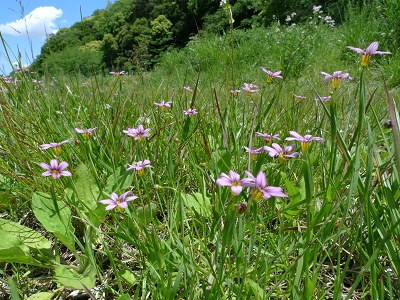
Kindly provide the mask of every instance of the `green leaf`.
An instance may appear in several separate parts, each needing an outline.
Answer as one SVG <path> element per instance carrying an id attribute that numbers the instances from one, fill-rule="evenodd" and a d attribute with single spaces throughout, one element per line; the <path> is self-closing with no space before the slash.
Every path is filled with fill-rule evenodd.
<path id="1" fill-rule="evenodd" d="M 304 192 L 304 180 L 303 178 L 300 182 L 300 188 L 293 185 L 286 177 L 285 181 L 285 185 L 288 196 L 289 201 L 290 201 L 289 205 L 283 208 L 282 207 L 282 211 L 285 215 L 290 216 L 295 216 L 299 215 L 302 211 L 304 207 L 303 206 L 305 197 Z"/>
<path id="2" fill-rule="evenodd" d="M 251 288 L 256 299 L 264 299 L 265 295 L 265 291 L 260 287 L 258 283 L 247 277 L 246 282 Z"/>
<path id="3" fill-rule="evenodd" d="M 71 223 L 71 210 L 63 202 L 54 200 L 48 195 L 44 193 L 34 193 L 32 199 L 32 209 L 36 217 L 40 222 L 46 230 L 52 233 L 67 247 L 72 251 L 75 252 L 74 229 Z"/>
<path id="4" fill-rule="evenodd" d="M 129 295 L 127 294 L 122 294 L 123 295 L 119 296 L 119 298 L 116 299 L 118 300 L 130 300 L 131 299 Z"/>
<path id="5" fill-rule="evenodd" d="M 104 208 L 104 205 L 99 203 L 99 187 L 95 177 L 93 175 L 89 168 L 83 164 L 80 164 L 76 169 L 74 173 L 74 181 L 71 181 L 68 186 L 65 190 L 65 194 L 70 203 L 74 205 L 78 213 L 83 217 L 91 221 L 96 228 L 102 221 L 107 213 Z"/>
<path id="6" fill-rule="evenodd" d="M 9 288 L 10 286 L 11 298 L 13 300 L 20 300 L 19 294 L 15 283 L 13 278 L 11 277 L 9 277 L 8 280 Z"/>
<path id="7" fill-rule="evenodd" d="M 10 234 L 16 237 L 25 245 L 31 248 L 40 249 L 50 249 L 51 247 L 50 242 L 45 238 L 38 232 L 32 229 L 12 221 L 0 218 L 0 228 Z M 2 241 L 7 242 L 3 239 L 0 239 Z"/>
<path id="8" fill-rule="evenodd" d="M 25 246 L 19 238 L 13 234 L 0 229 L 0 240 L 2 241 L 0 244 L 0 261 L 8 262 L 25 263 L 29 264 L 34 262 L 34 261 L 30 253 L 29 247 Z"/>
<path id="9" fill-rule="evenodd" d="M 115 173 L 108 177 L 105 189 L 106 192 L 110 194 L 113 192 L 117 192 L 124 191 L 131 186 L 132 182 L 133 182 L 134 174 L 133 172 L 128 172 L 126 171 L 126 167 L 121 167 L 117 169 Z"/>
<path id="10" fill-rule="evenodd" d="M 130 271 L 125 269 L 119 272 L 118 273 L 121 278 L 130 286 L 132 286 L 137 283 L 137 281 L 133 273 L 133 272 Z"/>
<path id="11" fill-rule="evenodd" d="M 187 194 L 181 194 L 184 202 L 186 206 L 187 207 L 203 217 L 207 217 L 211 216 L 212 212 L 211 207 L 211 203 L 209 198 L 205 196 L 200 193 L 194 193 L 193 195 Z"/>
<path id="12" fill-rule="evenodd" d="M 83 284 L 86 288 L 90 289 L 94 287 L 96 280 L 96 270 L 90 263 L 81 274 L 75 267 L 64 265 L 57 266 L 55 269 L 55 273 L 54 278 L 58 283 L 65 287 L 76 289 L 83 289 Z"/>
<path id="13" fill-rule="evenodd" d="M 49 300 L 53 299 L 54 293 L 55 292 L 39 292 L 39 293 L 32 295 L 31 296 L 26 299 L 28 300 Z"/>
<path id="14" fill-rule="evenodd" d="M 150 203 L 142 207 L 137 208 L 136 212 L 138 219 L 139 219 L 144 223 L 142 224 L 147 224 L 153 220 L 156 215 L 157 211 L 157 207 L 156 204 L 152 203 Z"/>

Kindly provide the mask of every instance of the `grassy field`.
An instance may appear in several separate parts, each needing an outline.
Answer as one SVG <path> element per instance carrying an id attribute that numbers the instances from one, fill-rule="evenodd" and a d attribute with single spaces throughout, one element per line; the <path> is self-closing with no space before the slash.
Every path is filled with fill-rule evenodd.
<path id="1" fill-rule="evenodd" d="M 399 49 L 391 49 L 384 26 L 377 27 L 377 20 L 363 12 L 355 14 L 341 27 L 332 27 L 315 19 L 304 25 L 284 26 L 277 24 L 267 29 L 238 30 L 219 36 L 200 34 L 192 39 L 185 49 L 165 54 L 153 72 L 131 75 L 94 75 L 89 78 L 58 76 L 37 77 L 29 72 L 16 73 L 12 79 L 0 81 L 0 263 L 0 299 L 64 299 L 73 290 L 84 290 L 95 299 L 397 299 L 400 295 L 399 275 L 400 269 L 400 213 L 399 204 L 400 136 L 396 106 L 399 102 Z M 360 66 L 362 55 L 346 46 L 365 49 L 374 41 L 381 41 L 378 50 L 393 53 L 371 55 L 369 65 Z M 340 84 L 336 86 L 320 72 L 331 74 L 342 70 Z M 261 67 L 281 73 L 270 82 Z M 262 134 L 280 136 L 269 141 Z M 249 153 L 245 147 L 259 150 L 257 154 Z M 245 88 L 250 84 L 255 85 L 249 93 Z M 279 147 L 288 151 L 279 155 Z"/>

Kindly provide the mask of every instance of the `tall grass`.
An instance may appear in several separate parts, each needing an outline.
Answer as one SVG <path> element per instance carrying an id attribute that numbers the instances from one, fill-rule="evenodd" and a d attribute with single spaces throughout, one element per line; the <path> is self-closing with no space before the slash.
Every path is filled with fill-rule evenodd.
<path id="1" fill-rule="evenodd" d="M 278 24 L 269 28 L 233 32 L 233 57 L 230 37 L 201 35 L 193 39 L 183 51 L 167 53 L 154 71 L 133 76 L 105 77 L 97 75 L 83 81 L 79 78 L 45 77 L 38 83 L 33 73 L 16 73 L 17 85 L 0 83 L 8 91 L 0 94 L 1 207 L 0 236 L 5 242 L 0 245 L 2 275 L 0 293 L 25 298 L 40 292 L 42 297 L 63 297 L 72 289 L 82 289 L 99 299 L 329 299 L 348 298 L 395 299 L 399 297 L 399 179 L 394 142 L 399 142 L 393 89 L 385 87 L 382 77 L 387 78 L 397 56 L 373 57 L 368 68 L 359 67 L 360 55 L 345 48 L 349 45 L 364 48 L 377 38 L 374 20 L 349 22 L 338 28 L 313 24 L 285 27 Z M 292 144 L 285 140 L 291 130 L 324 138 L 323 144 L 313 142 L 305 153 L 297 142 L 294 149 L 303 154 L 283 163 L 262 151 L 253 161 L 243 146 L 257 148 L 267 145 L 255 132 L 280 133 L 280 146 Z M 246 170 L 254 174 L 263 171 L 270 186 L 282 187 L 288 197 L 254 200 L 246 187 L 237 197 L 228 188 L 215 185 L 220 173 L 238 172 L 243 178 Z M 138 197 L 124 211 L 106 210 L 99 200 L 108 199 L 113 191 L 119 195 L 129 190 Z M 49 163 L 51 159 L 68 162 L 72 176 L 55 179 L 42 176 L 41 162 Z M 331 73 L 337 70 L 351 73 L 352 81 L 342 80 L 340 87 L 333 91 L 330 82 L 321 83 L 320 71 Z M 235 88 L 242 89 L 244 82 L 256 84 L 260 91 L 249 96 L 243 90 L 236 96 L 230 95 L 233 58 Z M 139 142 L 121 132 L 129 128 L 137 128 L 139 124 L 151 129 L 148 137 Z M 143 177 L 135 171 L 126 171 L 129 164 L 150 159 L 152 168 L 146 168 Z M 60 154 L 38 148 L 41 144 L 68 140 Z M 261 66 L 273 71 L 282 70 L 283 80 L 276 78 L 268 84 Z M 162 100 L 172 101 L 172 108 L 163 111 L 153 104 Z M 96 128 L 88 139 L 73 129 Z M 189 108 L 196 108 L 199 113 L 189 117 L 182 113 Z M 327 102 L 314 99 L 329 95 L 334 97 Z M 305 95 L 306 99 L 299 101 L 292 94 Z M 182 87 L 190 85 L 192 92 L 186 92 Z M 391 118 L 390 129 L 383 126 Z M 379 49 L 392 51 L 383 45 Z"/>

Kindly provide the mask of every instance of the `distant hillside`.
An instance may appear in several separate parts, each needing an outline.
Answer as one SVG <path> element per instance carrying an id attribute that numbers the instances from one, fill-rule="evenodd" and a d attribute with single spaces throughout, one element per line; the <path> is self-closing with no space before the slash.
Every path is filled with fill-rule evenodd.
<path id="1" fill-rule="evenodd" d="M 160 54 L 170 49 L 183 47 L 191 37 L 201 31 L 221 33 L 229 29 L 229 19 L 219 0 L 119 0 L 114 3 L 109 2 L 105 9 L 95 11 L 92 16 L 88 17 L 68 28 L 62 28 L 55 35 L 50 35 L 41 49 L 41 53 L 33 63 L 31 68 L 42 74 L 48 72 L 60 72 L 64 73 L 79 72 L 84 75 L 89 75 L 94 72 L 124 71 L 134 73 L 140 70 L 149 70 L 158 60 Z M 229 1 L 234 21 L 233 26 L 242 29 L 266 26 L 278 21 L 282 24 L 291 25 L 295 23 L 306 22 L 315 15 L 322 15 L 331 19 L 321 19 L 336 25 L 344 21 L 349 0 L 323 0 L 317 1 L 305 0 L 301 1 L 289 0 L 237 0 Z M 358 7 L 364 3 L 372 1 L 350 0 L 351 5 Z"/>

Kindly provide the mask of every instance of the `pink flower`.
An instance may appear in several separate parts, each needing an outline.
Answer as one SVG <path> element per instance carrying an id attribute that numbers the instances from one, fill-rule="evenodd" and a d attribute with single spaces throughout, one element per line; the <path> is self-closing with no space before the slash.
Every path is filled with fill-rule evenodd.
<path id="1" fill-rule="evenodd" d="M 320 101 L 319 100 L 323 102 L 326 102 L 332 98 L 332 96 L 322 96 L 324 97 L 315 98 L 316 101 Z"/>
<path id="2" fill-rule="evenodd" d="M 234 96 L 234 97 L 238 95 L 241 91 L 242 90 L 237 89 L 235 90 L 230 90 L 230 94 Z"/>
<path id="3" fill-rule="evenodd" d="M 157 106 L 160 107 L 163 112 L 166 109 L 170 109 L 171 107 L 171 103 L 173 102 L 167 101 L 169 102 L 165 102 L 164 100 L 159 103 L 153 103 Z"/>
<path id="4" fill-rule="evenodd" d="M 190 116 L 188 117 L 192 117 L 192 115 L 197 114 L 198 114 L 198 113 L 197 109 L 190 109 L 192 108 L 188 109 L 187 111 L 183 110 L 183 112 L 184 114 Z"/>
<path id="5" fill-rule="evenodd" d="M 183 89 L 185 89 L 187 93 L 192 92 L 191 88 L 189 87 L 191 86 L 184 86 Z"/>
<path id="6" fill-rule="evenodd" d="M 262 71 L 266 72 L 268 75 L 267 80 L 265 81 L 270 82 L 272 82 L 273 78 L 279 78 L 283 79 L 283 77 L 279 75 L 283 72 L 281 71 L 273 72 L 263 67 L 261 67 Z"/>
<path id="7" fill-rule="evenodd" d="M 125 71 L 115 72 L 116 71 L 113 71 L 109 72 L 109 74 L 114 75 L 117 77 L 121 76 L 119 75 L 124 75 L 125 73 Z"/>
<path id="8" fill-rule="evenodd" d="M 250 153 L 252 155 L 252 159 L 255 160 L 258 154 L 262 152 L 261 151 L 265 148 L 264 147 L 258 148 L 249 148 L 245 146 L 244 147 L 247 153 Z"/>
<path id="9" fill-rule="evenodd" d="M 61 145 L 70 142 L 70 140 L 65 140 L 63 141 L 58 143 L 54 143 L 44 144 L 40 145 L 40 149 L 43 150 L 49 149 L 50 148 L 54 148 L 54 150 L 56 154 L 60 154 L 62 150 L 61 149 Z"/>
<path id="10" fill-rule="evenodd" d="M 336 89 L 338 88 L 340 83 L 340 79 L 345 79 L 352 80 L 352 79 L 348 73 L 346 73 L 342 74 L 342 71 L 334 71 L 332 75 L 325 72 L 320 72 L 320 74 L 326 76 L 321 80 L 324 81 L 325 81 L 329 79 L 332 79 L 332 86 L 335 90 Z"/>
<path id="11" fill-rule="evenodd" d="M 128 195 L 132 194 L 132 191 L 128 191 L 119 196 L 114 192 L 111 193 L 111 195 L 110 199 L 100 200 L 99 202 L 103 204 L 107 205 L 106 210 L 110 210 L 115 208 L 119 211 L 122 211 L 128 207 L 128 202 L 134 200 L 138 198 L 137 196 L 133 196 L 127 197 Z"/>
<path id="12" fill-rule="evenodd" d="M 361 66 L 365 67 L 369 64 L 371 56 L 377 54 L 391 54 L 391 52 L 386 52 L 377 50 L 379 46 L 379 42 L 375 41 L 370 44 L 365 51 L 362 49 L 350 46 L 346 46 L 351 50 L 355 51 L 358 53 L 362 55 L 361 64 Z"/>
<path id="13" fill-rule="evenodd" d="M 287 159 L 294 158 L 301 153 L 297 152 L 291 152 L 294 147 L 294 144 L 287 146 L 283 149 L 278 144 L 274 143 L 273 143 L 271 147 L 267 146 L 264 146 L 264 150 L 270 154 L 268 155 L 274 158 L 279 158 L 280 162 L 285 162 Z"/>
<path id="14" fill-rule="evenodd" d="M 69 165 L 68 163 L 63 161 L 58 164 L 57 160 L 54 159 L 50 161 L 50 165 L 49 165 L 45 163 L 40 163 L 40 166 L 46 170 L 42 175 L 43 176 L 53 176 L 54 180 L 62 176 L 72 176 L 72 174 L 68 171 L 63 170 L 66 169 Z"/>
<path id="15" fill-rule="evenodd" d="M 279 135 L 279 134 L 272 135 L 264 133 L 256 132 L 256 136 L 264 138 L 265 142 L 269 144 L 273 139 L 275 139 L 280 140 Z"/>
<path id="16" fill-rule="evenodd" d="M 96 126 L 96 128 L 82 129 L 74 128 L 74 131 L 77 133 L 83 134 L 83 137 L 86 139 L 88 139 L 90 135 L 92 135 L 94 130 L 97 128 Z"/>
<path id="17" fill-rule="evenodd" d="M 291 131 L 289 132 L 292 137 L 288 137 L 284 140 L 293 141 L 295 140 L 301 142 L 301 147 L 303 151 L 307 151 L 310 147 L 310 142 L 314 140 L 319 142 L 322 143 L 325 141 L 320 137 L 314 137 L 311 135 L 305 135 L 304 137 L 294 131 Z"/>
<path id="18" fill-rule="evenodd" d="M 239 174 L 238 174 L 232 170 L 230 170 L 229 173 L 230 176 L 224 173 L 221 173 L 220 178 L 216 179 L 216 184 L 220 186 L 230 186 L 231 190 L 234 195 L 238 195 L 242 192 L 242 187 L 245 183 L 250 182 L 250 179 L 240 179 L 240 178 Z"/>
<path id="19" fill-rule="evenodd" d="M 305 96 L 302 96 L 294 94 L 293 95 L 299 102 L 303 99 L 307 99 L 306 98 Z"/>
<path id="20" fill-rule="evenodd" d="M 136 129 L 134 128 L 127 128 L 127 130 L 123 130 L 123 134 L 124 133 L 135 138 L 135 140 L 139 140 L 140 141 L 146 137 L 148 137 L 148 133 L 150 130 L 150 128 L 144 129 L 143 125 L 141 123 Z"/>
<path id="21" fill-rule="evenodd" d="M 243 90 L 247 91 L 249 97 L 250 95 L 251 97 L 251 94 L 259 91 L 258 86 L 257 86 L 253 84 L 244 83 L 244 87 Z"/>
<path id="22" fill-rule="evenodd" d="M 143 176 L 144 172 L 144 168 L 152 168 L 152 166 L 150 164 L 150 160 L 146 160 L 142 161 L 139 161 L 137 162 L 133 165 L 129 165 L 129 168 L 128 166 L 127 171 L 134 169 L 137 171 L 139 176 Z"/>
<path id="23" fill-rule="evenodd" d="M 245 172 L 248 176 L 250 180 L 243 183 L 243 186 L 248 187 L 252 187 L 256 188 L 252 195 L 252 199 L 257 200 L 263 198 L 267 199 L 273 196 L 278 197 L 288 197 L 283 191 L 281 187 L 269 186 L 268 185 L 264 172 L 260 171 L 257 175 L 257 177 L 253 176 L 250 172 L 246 171 Z"/>

